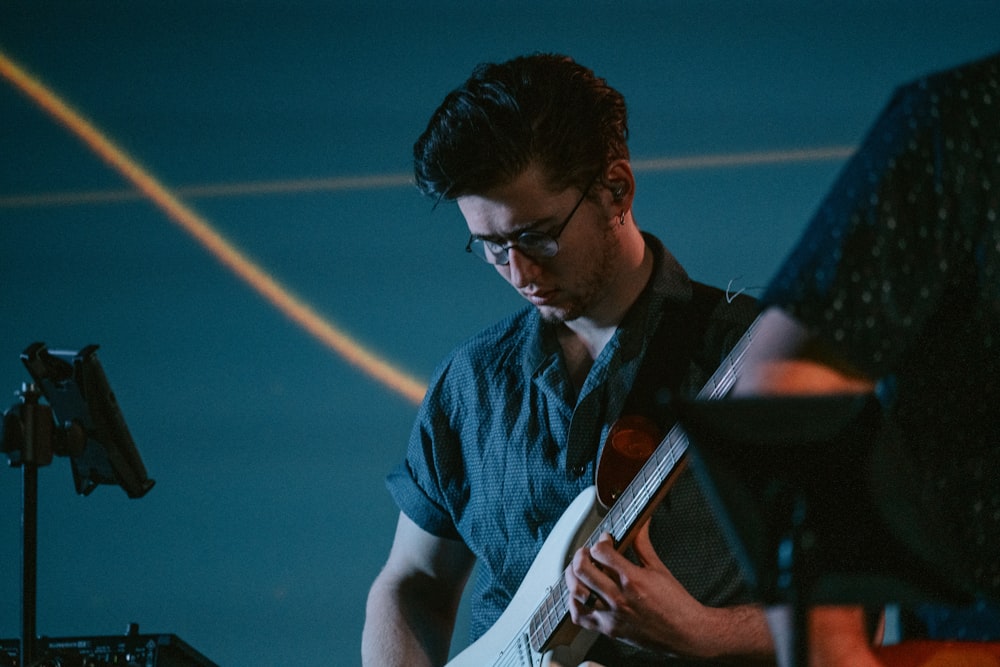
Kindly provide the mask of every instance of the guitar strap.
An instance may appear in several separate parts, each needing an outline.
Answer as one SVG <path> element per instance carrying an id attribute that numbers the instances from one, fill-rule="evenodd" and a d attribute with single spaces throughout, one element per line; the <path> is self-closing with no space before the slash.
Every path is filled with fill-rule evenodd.
<path id="1" fill-rule="evenodd" d="M 711 326 L 713 314 L 727 296 L 723 290 L 692 281 L 691 299 L 684 303 L 668 303 L 650 340 L 620 414 L 610 429 L 599 457 L 595 471 L 595 482 L 599 503 L 609 509 L 631 482 L 677 420 L 671 406 L 671 397 L 690 390 L 698 391 L 710 374 L 702 378 L 705 364 L 718 361 L 703 359 L 702 349 L 713 349 L 715 334 Z"/>
<path id="2" fill-rule="evenodd" d="M 676 418 L 669 406 L 671 396 L 677 395 L 683 390 L 696 355 L 707 334 L 712 313 L 727 296 L 726 291 L 691 280 L 692 294 L 689 302 L 682 304 L 668 304 L 650 341 L 632 386 L 623 406 L 622 415 L 640 415 L 653 420 L 665 433 L 676 422 Z"/>

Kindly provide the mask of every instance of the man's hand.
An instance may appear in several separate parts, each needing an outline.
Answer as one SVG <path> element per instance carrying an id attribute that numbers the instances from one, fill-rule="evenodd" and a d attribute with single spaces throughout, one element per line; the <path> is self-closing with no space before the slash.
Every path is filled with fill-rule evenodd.
<path id="1" fill-rule="evenodd" d="M 681 585 L 658 556 L 650 540 L 648 522 L 639 529 L 632 546 L 638 562 L 634 563 L 616 550 L 610 535 L 603 535 L 593 547 L 578 550 L 565 574 L 569 596 L 568 607 L 572 621 L 581 627 L 647 650 L 702 659 L 729 657 L 756 664 L 774 664 L 774 648 L 762 607 L 750 605 L 717 608 L 704 606 Z"/>
<path id="2" fill-rule="evenodd" d="M 694 638 L 705 608 L 686 591 L 658 557 L 650 540 L 647 522 L 640 529 L 632 545 L 639 563 L 633 563 L 616 550 L 610 535 L 603 535 L 592 548 L 578 550 L 566 572 L 566 582 L 570 597 L 568 605 L 573 622 L 586 629 L 595 631 L 640 647 L 694 656 L 702 651 Z"/>

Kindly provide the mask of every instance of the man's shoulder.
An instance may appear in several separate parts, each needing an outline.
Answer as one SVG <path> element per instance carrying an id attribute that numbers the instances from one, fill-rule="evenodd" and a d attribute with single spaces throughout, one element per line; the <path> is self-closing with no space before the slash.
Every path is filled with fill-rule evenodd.
<path id="1" fill-rule="evenodd" d="M 523 353 L 528 343 L 537 332 L 538 322 L 532 306 L 526 306 L 487 326 L 458 344 L 452 350 L 440 364 L 439 371 L 450 369 L 452 373 L 458 367 L 479 373 L 485 369 L 503 366 Z"/>
<path id="2" fill-rule="evenodd" d="M 949 68 L 936 71 L 911 83 L 911 85 L 926 85 L 933 87 L 953 87 L 953 82 L 957 82 L 966 86 L 978 86 L 983 85 L 995 88 L 1000 84 L 1000 51 Z M 921 79 L 926 79 L 928 83 L 923 84 Z"/>
<path id="3" fill-rule="evenodd" d="M 747 327 L 755 319 L 760 309 L 759 301 L 742 290 L 734 291 L 728 288 L 724 289 L 704 283 L 692 280 L 692 302 L 695 308 L 702 312 L 709 321 L 730 324 L 737 327 Z"/>
<path id="4" fill-rule="evenodd" d="M 706 369 L 714 369 L 745 334 L 760 312 L 760 305 L 757 299 L 741 291 L 735 292 L 698 282 L 692 281 L 693 294 L 692 299 L 699 325 L 697 329 L 699 351 L 696 356 Z"/>
<path id="5" fill-rule="evenodd" d="M 521 345 L 525 339 L 534 333 L 537 328 L 537 320 L 534 307 L 526 306 L 487 326 L 460 343 L 455 349 L 455 353 L 472 354 L 478 354 L 484 351 L 496 353 L 497 349 L 515 347 Z"/>
<path id="6" fill-rule="evenodd" d="M 913 117 L 924 118 L 926 123 L 967 125 L 978 131 L 995 137 L 997 127 L 996 123 L 968 122 L 975 115 L 969 112 L 977 111 L 985 116 L 995 112 L 997 105 L 997 93 L 1000 88 L 1000 52 L 950 68 L 934 71 L 900 85 L 894 92 L 890 106 L 909 119 Z"/>
<path id="7" fill-rule="evenodd" d="M 530 307 L 517 311 L 487 327 L 458 344 L 440 361 L 430 379 L 425 399 L 425 409 L 442 410 L 463 409 L 489 400 L 498 395 L 515 390 L 516 385 L 525 382 L 525 358 L 530 352 L 533 333 L 538 328 L 537 315 L 533 318 Z"/>

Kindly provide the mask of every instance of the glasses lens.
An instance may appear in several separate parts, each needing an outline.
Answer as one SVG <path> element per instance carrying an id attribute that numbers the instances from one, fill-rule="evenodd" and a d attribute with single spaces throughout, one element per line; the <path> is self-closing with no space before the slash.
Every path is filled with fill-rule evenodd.
<path id="1" fill-rule="evenodd" d="M 557 241 L 550 236 L 546 234 L 535 232 L 525 232 L 518 237 L 517 244 L 518 249 L 535 258 L 549 258 L 554 256 L 558 250 L 558 246 Z"/>
<path id="2" fill-rule="evenodd" d="M 535 259 L 552 258 L 558 251 L 558 244 L 556 240 L 547 234 L 535 232 L 525 232 L 518 237 L 516 242 L 508 246 L 491 241 L 475 238 L 471 239 L 468 246 L 468 250 L 487 263 L 495 265 L 506 265 L 509 261 L 509 252 L 511 248 L 516 248 L 521 252 Z"/>
<path id="3" fill-rule="evenodd" d="M 469 243 L 468 247 L 471 252 L 482 260 L 490 264 L 506 264 L 508 260 L 508 250 L 499 244 L 481 239 L 473 238 Z"/>

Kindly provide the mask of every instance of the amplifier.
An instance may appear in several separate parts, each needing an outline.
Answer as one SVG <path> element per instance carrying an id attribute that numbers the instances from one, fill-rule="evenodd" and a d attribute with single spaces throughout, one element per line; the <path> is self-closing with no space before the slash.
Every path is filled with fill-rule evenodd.
<path id="1" fill-rule="evenodd" d="M 20 639 L 0 639 L 0 667 L 21 667 L 20 662 Z"/>
<path id="2" fill-rule="evenodd" d="M 30 665 L 20 666 L 20 639 L 0 639 L 0 667 L 103 667 L 107 666 L 124 667 L 219 667 L 174 634 L 130 634 L 121 635 L 53 638 L 40 637 L 35 644 L 35 658 Z"/>

